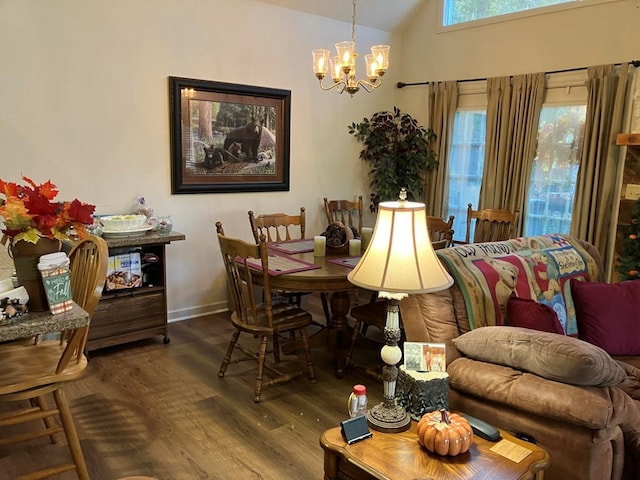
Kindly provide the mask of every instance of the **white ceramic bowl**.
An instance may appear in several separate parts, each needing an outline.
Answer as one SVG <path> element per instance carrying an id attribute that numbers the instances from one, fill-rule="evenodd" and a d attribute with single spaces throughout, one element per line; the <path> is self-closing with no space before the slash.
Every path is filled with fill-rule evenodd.
<path id="1" fill-rule="evenodd" d="M 101 217 L 100 220 L 104 227 L 104 230 L 111 232 L 128 231 L 137 229 L 143 226 L 148 218 L 144 215 L 137 215 L 131 214 L 129 215 L 116 215 Z"/>

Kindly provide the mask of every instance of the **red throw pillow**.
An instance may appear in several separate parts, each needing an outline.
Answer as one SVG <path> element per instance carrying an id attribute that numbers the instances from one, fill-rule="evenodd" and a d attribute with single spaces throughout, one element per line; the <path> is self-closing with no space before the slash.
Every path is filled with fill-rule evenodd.
<path id="1" fill-rule="evenodd" d="M 634 280 L 611 284 L 571 280 L 571 290 L 575 307 L 579 338 L 601 348 L 611 355 L 640 355 L 640 281 Z"/>
<path id="2" fill-rule="evenodd" d="M 511 296 L 507 305 L 507 317 L 510 326 L 527 328 L 535 330 L 564 335 L 565 333 L 556 313 L 550 306 L 538 302 L 532 299 L 523 298 Z"/>

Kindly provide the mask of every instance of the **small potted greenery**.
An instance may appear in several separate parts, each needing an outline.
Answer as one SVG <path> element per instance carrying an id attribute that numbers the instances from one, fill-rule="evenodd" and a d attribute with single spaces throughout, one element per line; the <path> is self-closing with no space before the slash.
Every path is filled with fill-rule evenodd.
<path id="1" fill-rule="evenodd" d="M 365 118 L 359 123 L 353 123 L 348 126 L 349 132 L 365 146 L 358 157 L 370 163 L 370 185 L 372 189 L 370 211 L 376 211 L 379 202 L 396 199 L 402 187 L 406 188 L 408 200 L 414 200 L 423 193 L 423 177 L 425 172 L 436 167 L 438 163 L 432 144 L 436 137 L 434 130 L 423 128 L 411 115 L 402 112 L 395 106 L 392 112 L 384 111 L 373 114 L 370 119 Z"/>

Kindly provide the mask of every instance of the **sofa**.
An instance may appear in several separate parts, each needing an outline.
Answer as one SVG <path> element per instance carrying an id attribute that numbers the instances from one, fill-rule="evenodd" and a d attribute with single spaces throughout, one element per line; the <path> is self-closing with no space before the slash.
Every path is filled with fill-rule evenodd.
<path id="1" fill-rule="evenodd" d="M 548 452 L 551 464 L 545 474 L 546 480 L 569 480 L 640 479 L 640 329 L 640 282 L 604 283 L 600 256 L 593 246 L 568 235 L 544 235 L 483 244 L 467 244 L 437 251 L 439 258 L 454 279 L 453 285 L 444 291 L 412 295 L 401 301 L 400 310 L 407 342 L 445 343 L 449 378 L 449 408 L 472 415 L 504 430 L 536 443 Z M 601 325 L 607 315 L 597 310 L 603 308 L 616 312 L 614 318 Z M 614 332 L 613 347 L 597 337 Z M 633 291 L 620 293 L 611 290 L 619 285 Z M 626 315 L 628 323 L 620 327 L 615 324 Z M 626 303 L 626 313 L 620 314 L 617 308 Z M 584 287 L 597 289 L 583 292 Z"/>

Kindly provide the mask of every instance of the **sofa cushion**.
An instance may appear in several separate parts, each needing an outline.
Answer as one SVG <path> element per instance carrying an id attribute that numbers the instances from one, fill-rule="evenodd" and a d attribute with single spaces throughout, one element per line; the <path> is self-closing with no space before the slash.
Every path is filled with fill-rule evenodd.
<path id="1" fill-rule="evenodd" d="M 627 379 L 624 370 L 601 348 L 575 338 L 517 327 L 505 327 L 497 326 L 479 328 L 466 333 L 454 340 L 456 347 L 465 355 L 473 359 L 507 366 L 535 374 L 548 379 L 569 384 L 587 386 L 614 386 Z"/>
<path id="2" fill-rule="evenodd" d="M 640 310 L 640 281 L 634 280 L 610 284 L 594 282 L 580 282 L 572 279 L 571 284 L 572 295 L 576 311 L 579 338 L 598 346 L 603 349 L 611 355 L 640 355 L 640 320 L 638 314 Z"/>
<path id="3" fill-rule="evenodd" d="M 563 335 L 564 331 L 556 313 L 550 306 L 536 301 L 532 299 L 522 298 L 512 296 L 509 301 L 507 307 L 507 317 L 509 326 L 519 327 Z"/>

